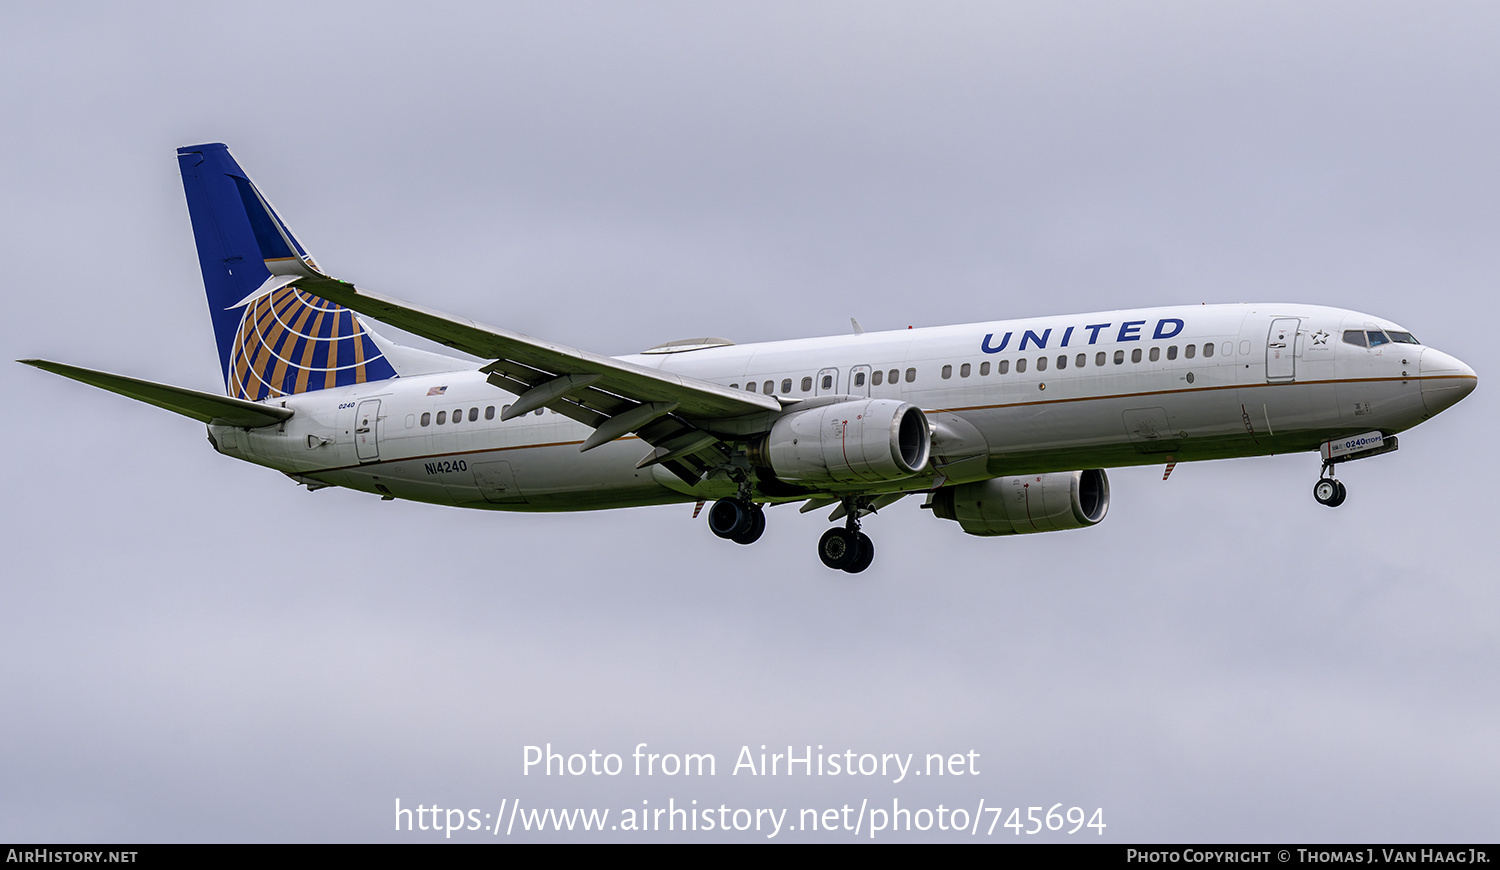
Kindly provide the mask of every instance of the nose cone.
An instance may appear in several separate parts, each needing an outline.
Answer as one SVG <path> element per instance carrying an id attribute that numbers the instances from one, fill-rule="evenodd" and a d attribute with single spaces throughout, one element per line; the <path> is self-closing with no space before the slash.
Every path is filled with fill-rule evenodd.
<path id="1" fill-rule="evenodd" d="M 1449 354 L 1427 347 L 1422 352 L 1419 363 L 1422 401 L 1428 413 L 1434 415 L 1457 403 L 1477 387 L 1477 376 L 1471 368 Z"/>

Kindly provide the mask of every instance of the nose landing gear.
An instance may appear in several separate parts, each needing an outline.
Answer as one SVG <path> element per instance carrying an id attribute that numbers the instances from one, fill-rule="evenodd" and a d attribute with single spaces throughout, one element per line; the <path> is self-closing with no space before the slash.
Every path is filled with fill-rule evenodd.
<path id="1" fill-rule="evenodd" d="M 1347 496 L 1347 490 L 1341 482 L 1331 476 L 1331 466 L 1325 466 L 1324 473 L 1329 476 L 1320 476 L 1313 489 L 1314 498 L 1319 503 L 1328 507 L 1338 507 L 1344 502 Z"/>

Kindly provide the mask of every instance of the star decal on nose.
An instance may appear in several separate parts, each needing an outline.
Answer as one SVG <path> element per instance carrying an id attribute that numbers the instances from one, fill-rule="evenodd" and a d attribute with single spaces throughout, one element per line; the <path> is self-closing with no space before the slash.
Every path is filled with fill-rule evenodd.
<path id="1" fill-rule="evenodd" d="M 1330 334 L 1326 331 L 1321 329 L 1312 334 L 1312 339 L 1315 346 L 1323 346 L 1327 344 L 1330 337 Z"/>

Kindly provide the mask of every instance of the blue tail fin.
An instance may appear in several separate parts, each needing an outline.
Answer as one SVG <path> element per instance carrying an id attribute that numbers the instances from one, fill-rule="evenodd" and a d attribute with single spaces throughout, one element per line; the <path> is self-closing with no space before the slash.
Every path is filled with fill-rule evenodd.
<path id="1" fill-rule="evenodd" d="M 354 312 L 301 291 L 294 282 L 313 261 L 221 143 L 178 148 L 178 157 L 228 395 L 256 401 L 272 397 L 392 378 L 398 375 Z"/>

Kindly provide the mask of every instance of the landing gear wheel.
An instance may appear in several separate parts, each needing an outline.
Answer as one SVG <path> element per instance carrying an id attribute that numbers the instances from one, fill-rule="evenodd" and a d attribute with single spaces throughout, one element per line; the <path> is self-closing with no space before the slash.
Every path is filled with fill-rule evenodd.
<path id="1" fill-rule="evenodd" d="M 874 553 L 873 541 L 865 533 L 860 532 L 855 534 L 859 547 L 859 554 L 854 561 L 843 569 L 846 573 L 857 574 L 868 568 L 873 561 Z"/>
<path id="2" fill-rule="evenodd" d="M 763 508 L 759 505 L 751 504 L 749 508 L 750 521 L 750 527 L 742 533 L 731 538 L 735 543 L 746 545 L 751 544 L 758 540 L 764 532 L 766 527 L 766 520 Z"/>
<path id="3" fill-rule="evenodd" d="M 1341 482 L 1333 478 L 1321 478 L 1314 486 L 1313 494 L 1316 501 L 1321 504 L 1330 507 L 1337 507 L 1343 503 L 1347 496 L 1347 490 Z"/>
<path id="4" fill-rule="evenodd" d="M 861 555 L 860 534 L 843 528 L 836 527 L 830 529 L 821 537 L 818 547 L 819 557 L 826 566 L 835 570 L 847 570 L 858 561 Z"/>
<path id="5" fill-rule="evenodd" d="M 730 540 L 734 540 L 749 533 L 755 525 L 754 515 L 758 513 L 750 502 L 732 498 L 724 498 L 715 502 L 708 515 L 708 523 L 711 531 L 718 537 Z M 763 531 L 764 520 L 762 515 L 761 523 Z"/>

